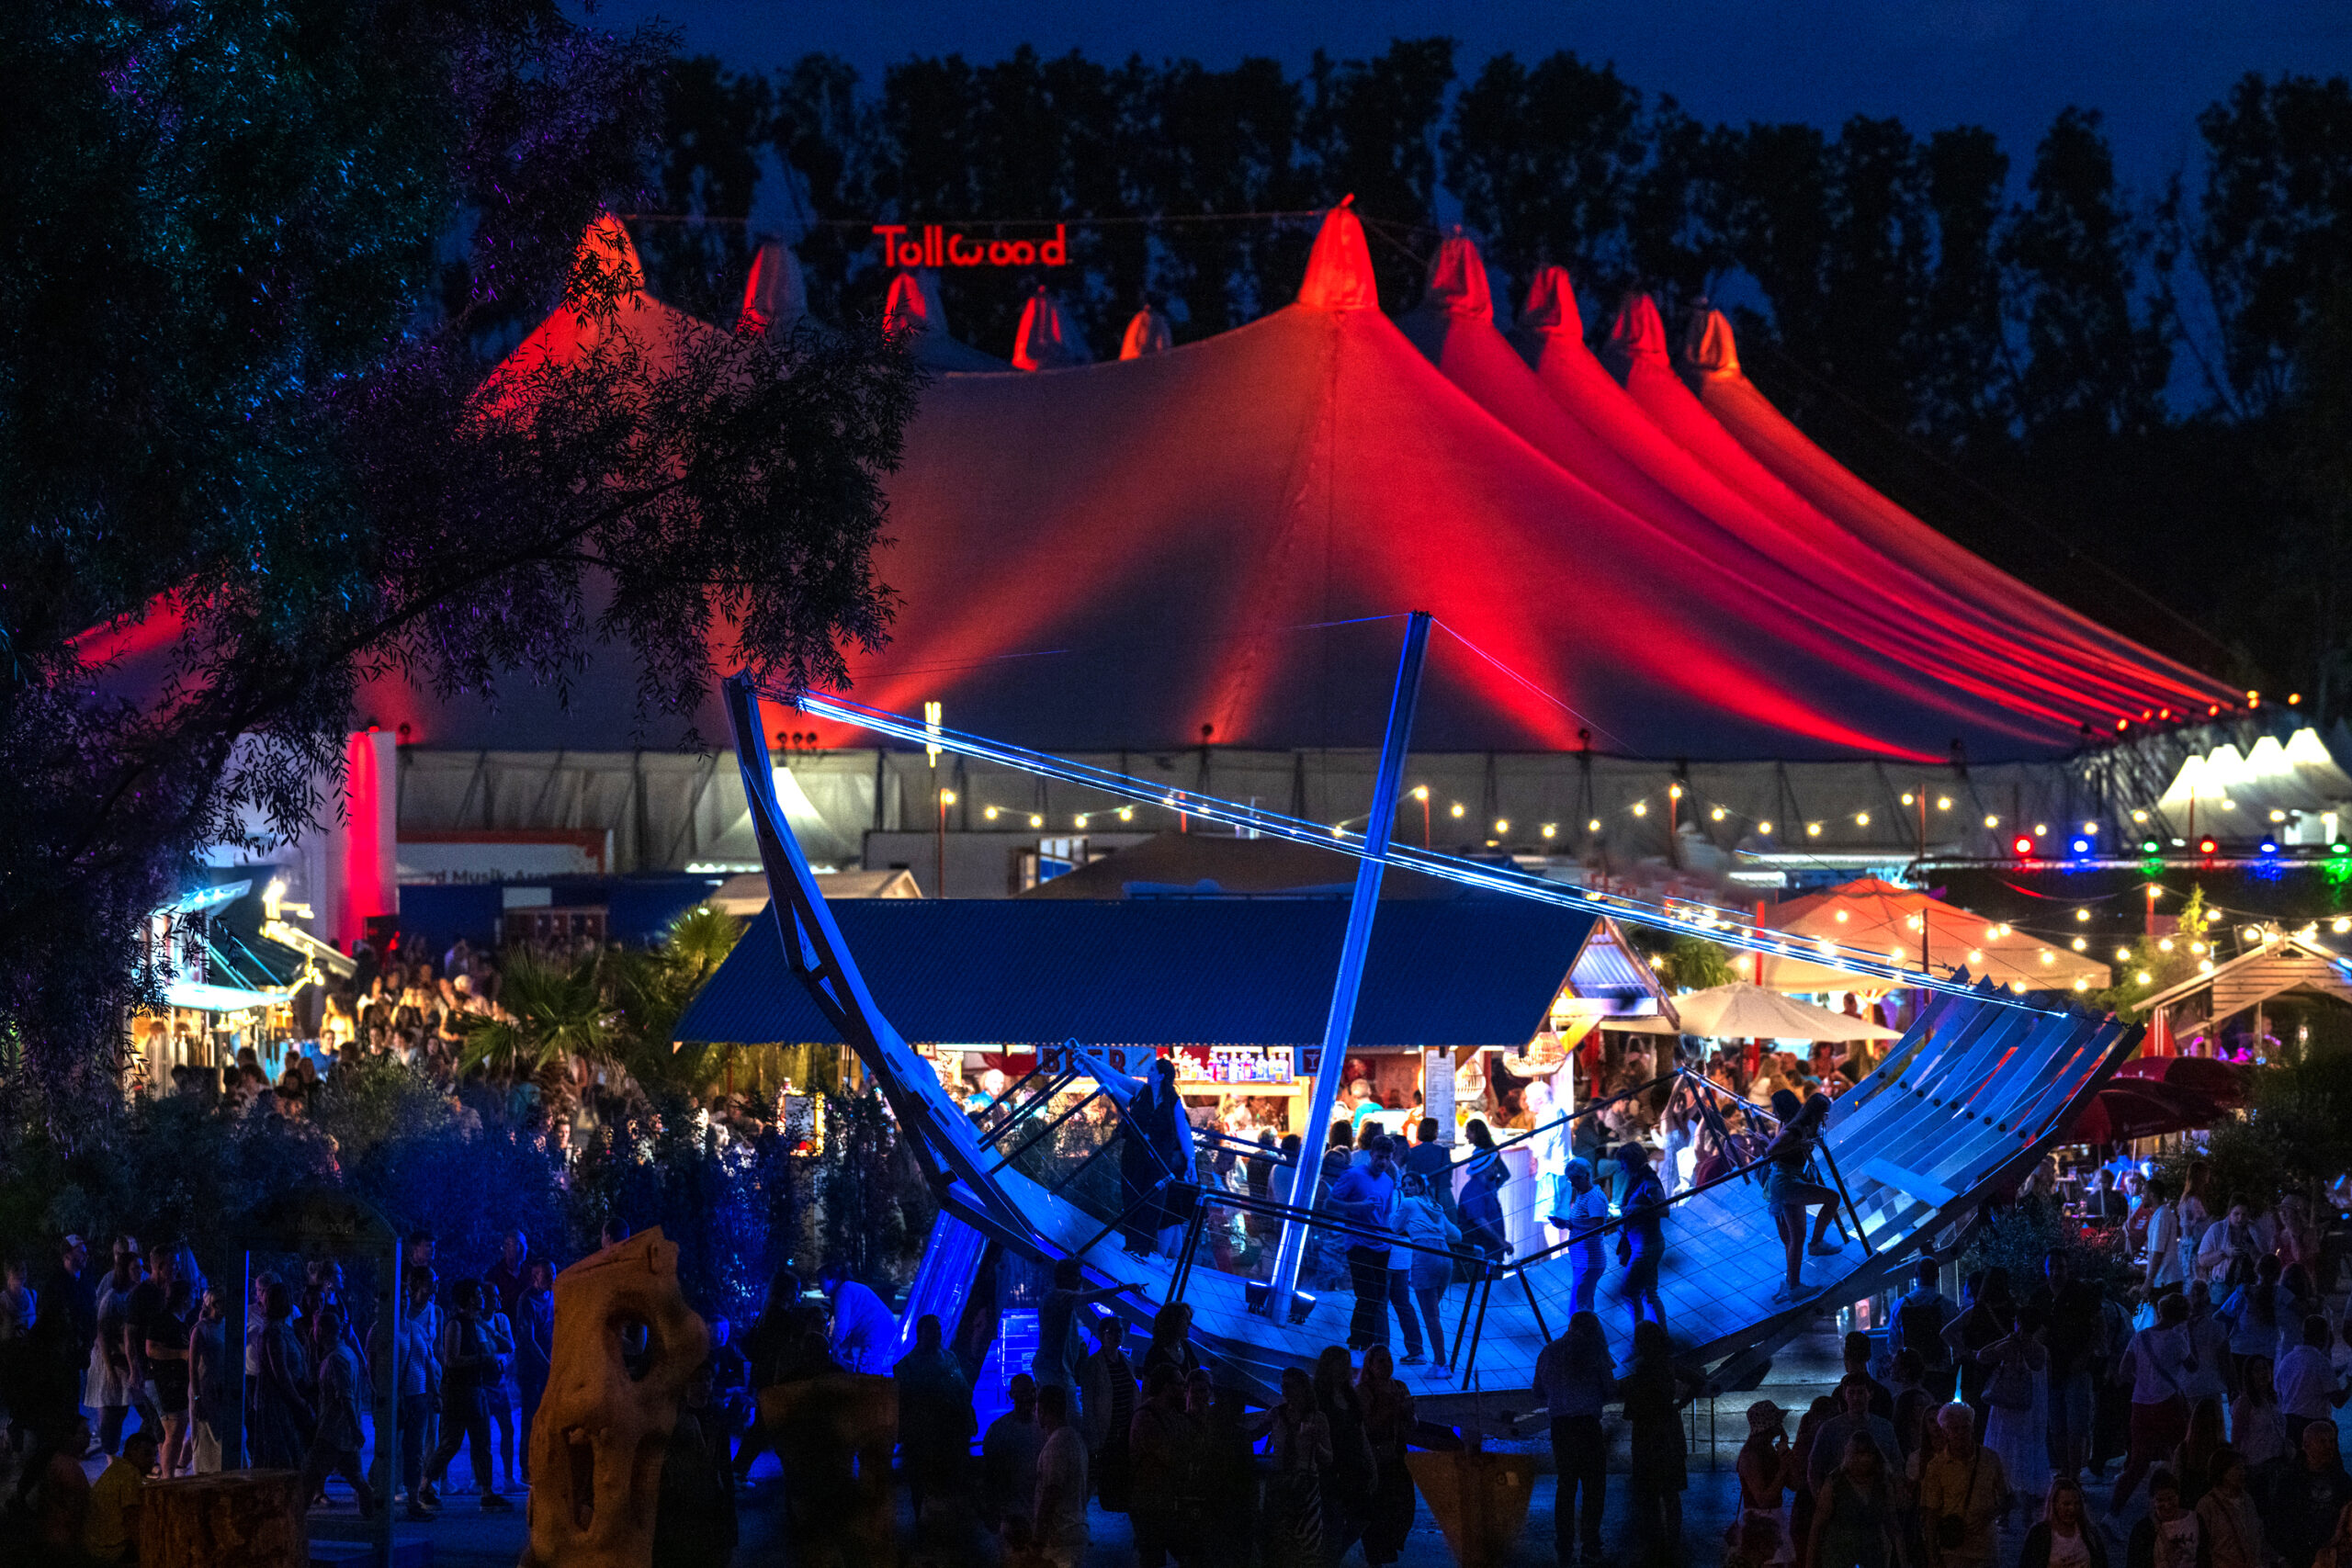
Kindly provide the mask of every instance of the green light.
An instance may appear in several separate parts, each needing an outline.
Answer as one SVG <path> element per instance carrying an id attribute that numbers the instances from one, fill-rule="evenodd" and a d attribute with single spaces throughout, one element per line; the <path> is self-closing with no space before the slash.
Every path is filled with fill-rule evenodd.
<path id="1" fill-rule="evenodd" d="M 2330 849 L 2331 853 L 2337 856 L 2342 856 L 2352 852 L 2352 846 L 2343 841 L 2337 841 L 2331 844 Z"/>
<path id="2" fill-rule="evenodd" d="M 2160 849 L 2159 841 L 2154 839 L 2147 839 L 2143 840 L 2142 849 L 2143 852 L 2153 854 L 2158 852 Z"/>

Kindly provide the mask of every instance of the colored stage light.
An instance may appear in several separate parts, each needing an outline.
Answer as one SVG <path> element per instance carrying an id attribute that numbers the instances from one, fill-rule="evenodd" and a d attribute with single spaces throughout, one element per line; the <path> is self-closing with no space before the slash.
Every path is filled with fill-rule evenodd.
<path id="1" fill-rule="evenodd" d="M 2032 838 L 2021 835 L 2013 841 L 2013 852 L 2018 857 L 2024 858 L 2031 855 L 2034 847 Z"/>
<path id="2" fill-rule="evenodd" d="M 2140 846 L 2144 853 L 2154 853 L 2159 852 L 2160 848 L 2158 840 L 2152 839 L 2144 839 Z"/>
<path id="3" fill-rule="evenodd" d="M 2075 855 L 2087 855 L 2093 847 L 2089 839 L 2078 836 L 2071 840 L 2071 849 Z"/>
<path id="4" fill-rule="evenodd" d="M 2278 852 L 2278 846 L 2274 835 L 2266 835 L 2258 846 L 2259 852 L 2266 855 L 2274 855 Z"/>
<path id="5" fill-rule="evenodd" d="M 2199 853 L 2210 856 L 2215 854 L 2219 848 L 2217 840 L 2209 835 L 2199 840 L 2197 847 Z"/>

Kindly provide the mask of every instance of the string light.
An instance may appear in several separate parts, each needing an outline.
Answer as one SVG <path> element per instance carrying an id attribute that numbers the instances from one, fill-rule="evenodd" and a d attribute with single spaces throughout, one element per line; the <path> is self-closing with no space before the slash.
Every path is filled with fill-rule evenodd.
<path id="1" fill-rule="evenodd" d="M 2087 939 L 2078 936 L 2073 940 L 2071 945 L 2074 951 L 2080 953 L 2087 952 Z"/>
<path id="2" fill-rule="evenodd" d="M 1122 807 L 1118 812 L 1118 817 L 1123 821 L 1133 821 L 1134 810 L 1132 807 Z"/>
<path id="3" fill-rule="evenodd" d="M 2037 822 L 2033 830 L 2034 836 L 2038 838 L 2046 836 L 2048 831 L 2046 824 Z"/>
<path id="4" fill-rule="evenodd" d="M 1547 840 L 1555 838 L 1557 830 L 1556 825 L 1552 823 L 1546 823 L 1542 825 L 1540 831 L 1543 838 Z"/>
<path id="5" fill-rule="evenodd" d="M 1045 825 L 1045 818 L 1041 815 L 1034 814 L 1029 817 L 1029 826 L 1033 829 L 1042 829 Z"/>
<path id="6" fill-rule="evenodd" d="M 2337 917 L 2331 921 L 2331 931 L 2337 935 L 2352 931 L 2352 918 Z"/>
<path id="7" fill-rule="evenodd" d="M 2073 983 L 2073 989 L 2078 992 L 2087 991 L 2090 983 L 2086 977 L 2077 977 Z"/>
<path id="8" fill-rule="evenodd" d="M 1498 836 L 1507 834 L 1510 830 L 1510 824 L 1507 818 L 1498 818 L 1495 821 L 1493 830 Z"/>
<path id="9" fill-rule="evenodd" d="M 2087 922 L 2091 917 L 2091 911 L 2087 908 L 2080 908 L 2075 911 L 2075 918 L 2080 922 Z"/>
<path id="10" fill-rule="evenodd" d="M 1997 828 L 1999 819 L 1996 815 L 1989 814 L 1984 818 L 1984 826 L 1989 829 Z"/>
<path id="11" fill-rule="evenodd" d="M 939 793 L 939 802 L 943 807 L 954 805 L 957 798 L 956 792 L 951 789 L 942 789 Z"/>
<path id="12" fill-rule="evenodd" d="M 2054 953 L 2045 948 L 2039 953 L 2040 961 L 2043 965 L 2049 965 L 2054 963 Z"/>
<path id="13" fill-rule="evenodd" d="M 1940 796 L 1937 799 L 1936 806 L 1939 811 L 1947 811 L 1951 809 L 1952 802 L 1949 796 Z"/>
<path id="14" fill-rule="evenodd" d="M 2150 984 L 2152 976 L 2148 971 L 2142 970 L 2135 975 L 2135 983 L 2143 986 Z"/>
<path id="15" fill-rule="evenodd" d="M 1841 908 L 1835 911 L 1835 919 L 1839 923 L 1848 923 L 1850 919 L 1850 911 Z"/>
<path id="16" fill-rule="evenodd" d="M 2212 961 L 2209 958 L 2200 961 L 2199 970 L 2200 974 L 2209 974 L 2212 972 L 2215 966 Z"/>
<path id="17" fill-rule="evenodd" d="M 1909 807 L 1915 804 L 1915 795 L 1909 792 L 1905 792 L 1901 796 L 1901 804 L 1905 807 Z"/>
<path id="18" fill-rule="evenodd" d="M 1602 822 L 1599 818 L 1589 819 L 1588 829 L 1589 833 L 1600 833 L 1602 829 Z"/>
<path id="19" fill-rule="evenodd" d="M 1772 823 L 1768 819 L 1758 823 L 1757 831 L 1759 836 L 1771 836 L 1773 829 Z"/>
<path id="20" fill-rule="evenodd" d="M 1870 824 L 1871 818 L 1868 812 L 1860 812 L 1856 814 L 1854 820 L 1858 826 L 1867 828 Z"/>
<path id="21" fill-rule="evenodd" d="M 1668 793 L 1670 799 L 1679 801 L 1682 796 L 1684 792 L 1681 785 L 1678 783 L 1669 785 Z"/>
<path id="22" fill-rule="evenodd" d="M 2136 824 L 2143 824 L 2149 820 L 2148 814 L 2144 809 L 2134 809 L 2131 814 L 2132 821 Z"/>
<path id="23" fill-rule="evenodd" d="M 2169 953 L 2175 950 L 2175 942 L 2171 938 L 2167 937 L 2160 940 L 2157 945 L 2161 952 Z"/>
<path id="24" fill-rule="evenodd" d="M 1458 819 L 1464 818 L 1466 813 L 1466 809 L 1463 803 L 1455 802 L 1450 805 L 1450 814 L 1452 818 Z"/>
<path id="25" fill-rule="evenodd" d="M 2128 963 L 2132 955 L 2129 948 L 2120 947 L 2116 951 L 2116 956 L 2119 963 Z"/>
<path id="26" fill-rule="evenodd" d="M 1635 801 L 1632 807 L 1632 813 L 1636 817 L 1646 817 L 1646 803 L 1642 801 Z"/>
<path id="27" fill-rule="evenodd" d="M 2086 835 L 2096 836 L 2098 831 L 2098 824 L 2095 821 L 2085 821 L 2082 830 Z"/>
<path id="28" fill-rule="evenodd" d="M 1000 813 L 998 807 L 990 806 L 984 808 L 983 816 L 986 820 L 994 821 L 998 819 Z"/>
<path id="29" fill-rule="evenodd" d="M 1711 819 L 1719 822 L 1724 820 L 1726 814 L 1725 807 L 1716 807 L 1711 810 Z"/>

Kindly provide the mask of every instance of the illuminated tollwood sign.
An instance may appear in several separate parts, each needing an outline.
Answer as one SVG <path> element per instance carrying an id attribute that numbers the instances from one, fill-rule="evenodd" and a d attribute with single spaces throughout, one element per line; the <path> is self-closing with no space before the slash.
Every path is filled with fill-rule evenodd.
<path id="1" fill-rule="evenodd" d="M 983 241 L 947 231 L 940 225 L 873 225 L 873 232 L 882 241 L 885 266 L 904 267 L 1066 265 L 1067 262 L 1066 224 L 1057 223 L 1052 238 L 1039 241 L 1001 239 Z"/>

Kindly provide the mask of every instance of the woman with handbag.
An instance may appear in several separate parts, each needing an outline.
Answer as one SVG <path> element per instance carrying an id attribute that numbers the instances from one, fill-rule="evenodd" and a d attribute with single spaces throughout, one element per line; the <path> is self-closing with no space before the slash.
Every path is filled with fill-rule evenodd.
<path id="1" fill-rule="evenodd" d="M 2047 1487 L 2050 1472 L 2045 1425 L 2047 1354 L 2029 1309 L 2014 1309 L 2007 1334 L 1979 1353 L 1978 1359 L 1991 1371 L 1984 1388 L 1988 1409 L 1983 1443 L 2001 1458 L 2013 1505 L 2030 1508 Z"/>

